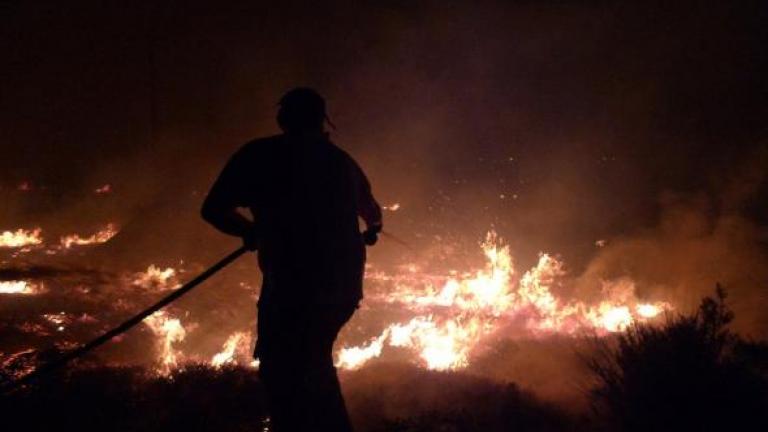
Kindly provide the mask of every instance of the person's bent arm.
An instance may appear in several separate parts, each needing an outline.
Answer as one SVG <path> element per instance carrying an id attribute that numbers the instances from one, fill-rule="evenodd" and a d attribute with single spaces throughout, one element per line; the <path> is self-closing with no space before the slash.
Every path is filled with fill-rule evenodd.
<path id="1" fill-rule="evenodd" d="M 238 208 L 246 205 L 243 191 L 246 187 L 244 171 L 246 169 L 241 152 L 237 152 L 229 161 L 215 182 L 203 203 L 201 210 L 202 218 L 223 233 L 243 238 L 247 246 L 252 249 L 256 248 L 255 229 L 255 224 L 238 211 Z"/>
<path id="2" fill-rule="evenodd" d="M 222 232 L 233 236 L 244 237 L 250 234 L 255 227 L 253 222 L 237 211 L 237 207 L 223 206 L 210 199 L 210 195 L 205 201 L 201 210 L 201 215 L 204 220 Z"/>

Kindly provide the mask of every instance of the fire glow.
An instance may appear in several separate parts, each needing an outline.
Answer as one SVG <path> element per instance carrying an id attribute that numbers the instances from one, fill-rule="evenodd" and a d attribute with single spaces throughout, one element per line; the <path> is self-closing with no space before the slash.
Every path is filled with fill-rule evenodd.
<path id="1" fill-rule="evenodd" d="M 541 253 L 535 266 L 520 276 L 516 273 L 508 246 L 504 245 L 494 232 L 489 232 L 482 246 L 487 263 L 483 269 L 460 275 L 450 275 L 438 288 L 433 279 L 420 274 L 415 267 L 401 276 L 389 277 L 378 274 L 371 275 L 372 279 L 385 278 L 396 286 L 394 290 L 372 297 L 370 301 L 393 305 L 414 312 L 418 315 L 405 323 L 392 323 L 366 344 L 341 349 L 337 355 L 337 366 L 344 369 L 357 369 L 373 358 L 381 356 L 386 347 L 407 349 L 418 356 L 420 364 L 428 369 L 443 370 L 459 369 L 468 366 L 472 355 L 492 336 L 497 335 L 500 330 L 511 325 L 521 326 L 523 330 L 533 335 L 558 334 L 572 335 L 589 332 L 600 335 L 622 331 L 635 322 L 642 322 L 655 318 L 672 307 L 664 302 L 649 303 L 641 302 L 636 298 L 634 284 L 628 279 L 605 282 L 603 288 L 605 299 L 595 304 L 559 299 L 551 289 L 564 274 L 563 263 L 548 254 Z"/>

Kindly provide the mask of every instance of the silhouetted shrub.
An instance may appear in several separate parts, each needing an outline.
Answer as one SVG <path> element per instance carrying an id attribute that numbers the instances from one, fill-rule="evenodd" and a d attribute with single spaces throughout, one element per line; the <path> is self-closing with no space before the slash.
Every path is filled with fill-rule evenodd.
<path id="1" fill-rule="evenodd" d="M 604 340 L 598 342 L 599 352 L 588 360 L 588 365 L 597 377 L 598 383 L 591 394 L 596 421 L 605 430 L 628 431 L 644 431 L 767 430 L 766 380 L 759 367 L 746 353 L 760 350 L 758 344 L 749 344 L 727 329 L 734 316 L 725 304 L 726 292 L 718 285 L 715 298 L 704 298 L 696 314 L 670 317 L 664 326 L 637 325 L 618 336 L 614 346 Z"/>

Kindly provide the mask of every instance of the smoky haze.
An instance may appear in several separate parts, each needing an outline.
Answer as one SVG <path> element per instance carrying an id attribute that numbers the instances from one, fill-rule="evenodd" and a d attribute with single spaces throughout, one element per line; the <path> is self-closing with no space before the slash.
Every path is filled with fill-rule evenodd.
<path id="1" fill-rule="evenodd" d="M 0 230 L 41 225 L 60 231 L 89 229 L 113 219 L 123 228 L 115 239 L 89 258 L 112 266 L 184 259 L 212 260 L 236 243 L 206 227 L 197 215 L 203 196 L 230 154 L 251 138 L 276 133 L 275 104 L 284 91 L 298 85 L 315 87 L 327 97 L 335 142 L 355 156 L 368 173 L 381 204 L 400 203 L 401 210 L 385 214 L 385 228 L 422 252 L 447 244 L 464 245 L 471 256 L 485 232 L 493 227 L 509 242 L 521 269 L 531 266 L 540 250 L 562 255 L 574 280 L 573 293 L 589 298 L 602 278 L 632 277 L 642 295 L 661 294 L 689 308 L 720 281 L 731 290 L 739 329 L 756 336 L 766 336 L 766 257 L 766 125 L 768 82 L 766 8 L 762 2 L 639 6 L 615 2 L 359 2 L 308 6 L 301 2 L 270 5 L 247 2 L 218 7 L 199 2 L 130 2 L 117 8 L 90 1 L 66 6 L 57 2 L 10 2 L 0 5 L 0 72 L 1 188 Z M 402 263 L 404 249 L 385 239 L 370 254 L 371 263 Z M 108 197 L 94 197 L 92 191 L 107 183 L 115 190 Z M 24 181 L 33 185 L 30 194 L 17 189 Z"/>

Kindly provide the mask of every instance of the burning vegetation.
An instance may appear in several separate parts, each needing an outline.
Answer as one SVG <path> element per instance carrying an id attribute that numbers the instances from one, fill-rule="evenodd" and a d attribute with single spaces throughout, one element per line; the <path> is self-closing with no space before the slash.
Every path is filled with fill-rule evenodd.
<path id="1" fill-rule="evenodd" d="M 386 346 L 411 350 L 425 368 L 438 370 L 459 369 L 467 366 L 472 355 L 483 347 L 484 342 L 500 337 L 541 336 L 552 334 L 574 335 L 592 333 L 600 335 L 623 331 L 634 323 L 649 321 L 672 309 L 670 303 L 641 301 L 635 295 L 634 283 L 627 279 L 606 282 L 602 288 L 604 299 L 594 304 L 560 298 L 553 291 L 564 275 L 563 263 L 546 253 L 541 253 L 536 266 L 519 276 L 515 269 L 509 248 L 492 230 L 481 245 L 486 259 L 485 267 L 473 272 L 454 272 L 442 277 L 423 272 L 418 266 L 404 266 L 402 273 L 392 275 L 374 272 L 368 277 L 375 283 L 385 287 L 368 296 L 369 307 L 379 304 L 409 311 L 417 316 L 406 322 L 390 324 L 378 335 L 365 344 L 341 349 L 338 355 L 337 367 L 355 370 L 371 359 L 380 356 Z"/>
<path id="2" fill-rule="evenodd" d="M 474 358 L 488 351 L 499 339 L 540 338 L 552 335 L 575 337 L 592 334 L 601 336 L 624 331 L 634 324 L 652 322 L 673 309 L 667 301 L 637 298 L 634 283 L 628 278 L 604 281 L 597 289 L 600 299 L 592 303 L 557 295 L 567 281 L 563 262 L 549 254 L 541 253 L 534 267 L 520 274 L 516 268 L 509 246 L 492 230 L 479 246 L 486 263 L 476 270 L 450 270 L 444 273 L 429 271 L 427 264 L 411 262 L 387 271 L 370 266 L 367 275 L 368 290 L 360 317 L 363 323 L 341 340 L 336 356 L 338 368 L 355 371 L 376 358 L 405 358 L 421 367 L 434 370 L 459 370 L 468 367 Z M 251 358 L 253 340 L 248 328 L 236 329 L 218 342 L 219 349 L 213 354 L 208 354 L 216 345 L 189 344 L 187 340 L 200 325 L 199 318 L 186 318 L 191 313 L 182 306 L 172 306 L 145 319 L 144 323 L 155 340 L 155 357 L 141 361 L 149 362 L 157 373 L 165 375 L 186 362 L 206 363 L 216 367 L 225 365 L 258 366 Z M 110 324 L 118 321 L 115 317 L 134 312 L 161 293 L 179 287 L 186 266 L 180 260 L 181 266 L 176 268 L 151 264 L 143 271 L 113 275 L 97 282 L 97 288 L 77 280 L 75 287 L 67 284 L 73 281 L 49 281 L 56 286 L 54 293 L 89 297 L 95 307 L 86 311 L 93 318 L 91 323 L 78 323 L 81 327 L 96 323 Z M 42 313 L 22 323 L 6 323 L 22 333 L 37 333 L 41 344 L 53 337 L 57 346 L 69 346 L 84 342 L 95 333 L 71 333 L 67 311 Z M 86 237 L 75 235 L 61 237 L 62 252 L 72 248 L 107 243 L 117 232 L 116 226 L 110 223 L 105 229 Z M 44 295 L 43 283 L 30 280 L 2 281 L 0 294 Z M 40 229 L 31 238 L 40 239 L 38 246 L 46 247 L 40 236 Z M 53 334 L 45 330 L 50 323 L 55 327 Z M 349 344 L 354 339 L 363 340 L 358 345 Z M 88 294 L 95 288 L 101 295 Z M 388 318 L 395 311 L 398 318 Z"/>
<path id="3" fill-rule="evenodd" d="M 360 319 L 367 321 L 378 314 L 385 318 L 394 309 L 400 317 L 378 329 L 371 324 L 350 337 L 364 340 L 355 346 L 343 339 L 336 355 L 338 368 L 350 370 L 358 369 L 374 359 L 387 356 L 389 351 L 398 356 L 409 353 L 412 362 L 424 368 L 438 370 L 456 370 L 466 368 L 474 357 L 488 350 L 495 341 L 508 338 L 595 334 L 602 335 L 623 331 L 633 324 L 651 321 L 673 309 L 669 302 L 636 298 L 633 281 L 625 279 L 604 282 L 600 301 L 591 303 L 559 296 L 556 291 L 566 282 L 563 263 L 551 255 L 542 253 L 534 267 L 521 274 L 515 269 L 509 246 L 494 232 L 489 232 L 480 246 L 486 263 L 476 270 L 449 271 L 444 274 L 429 271 L 424 264 L 412 262 L 388 271 L 370 267 L 366 279 L 369 286 Z M 217 367 L 227 364 L 255 366 L 250 357 L 252 342 L 248 328 L 235 329 L 219 343 L 220 352 L 206 356 L 207 348 L 191 346 L 184 341 L 199 325 L 196 319 L 182 318 L 190 312 L 176 306 L 148 317 L 144 322 L 156 341 L 155 358 L 148 359 L 158 373 L 167 374 L 184 362 L 205 362 Z M 95 300 L 101 309 L 88 310 L 94 321 L 106 325 L 117 322 L 113 316 L 134 312 L 159 293 L 179 287 L 185 268 L 164 267 L 152 264 L 143 271 L 111 276 L 99 282 L 100 300 L 87 293 L 94 289 L 81 281 L 50 281 L 57 285 L 53 295 L 73 290 L 79 298 Z M 59 244 L 48 248 L 41 236 L 42 228 L 31 231 L 18 230 L 7 236 L 6 246 L 13 250 L 31 245 L 63 253 L 73 248 L 108 243 L 118 231 L 115 224 L 108 224 L 104 229 L 85 237 L 75 234 L 62 237 Z M 0 283 L 0 295 L 47 295 L 43 283 L 31 280 L 6 280 Z M 22 323 L 6 323 L 22 333 L 39 333 L 41 342 L 52 337 L 43 324 L 61 316 L 48 312 Z M 55 326 L 59 346 L 85 342 L 94 333 L 70 334 L 68 325 L 58 321 Z"/>

